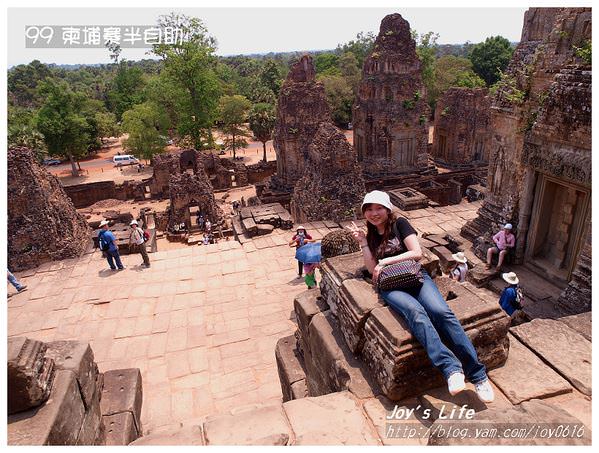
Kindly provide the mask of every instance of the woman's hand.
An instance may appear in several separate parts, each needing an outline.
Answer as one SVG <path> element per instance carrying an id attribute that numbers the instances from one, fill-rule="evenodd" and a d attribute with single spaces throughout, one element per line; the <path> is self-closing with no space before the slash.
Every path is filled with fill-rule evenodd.
<path id="1" fill-rule="evenodd" d="M 378 283 L 378 279 L 380 272 L 384 266 L 380 264 L 377 264 L 374 269 L 372 275 L 372 280 L 374 285 L 376 285 Z"/>
<path id="2" fill-rule="evenodd" d="M 352 225 L 347 227 L 362 248 L 368 245 L 365 232 L 361 229 L 352 221 Z"/>

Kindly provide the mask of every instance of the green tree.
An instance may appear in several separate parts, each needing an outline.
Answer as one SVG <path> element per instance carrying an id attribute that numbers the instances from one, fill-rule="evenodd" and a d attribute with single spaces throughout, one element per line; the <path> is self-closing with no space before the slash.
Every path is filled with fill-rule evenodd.
<path id="1" fill-rule="evenodd" d="M 128 150 L 137 157 L 147 159 L 151 159 L 154 155 L 163 151 L 166 144 L 166 138 L 165 134 L 168 122 L 165 112 L 157 105 L 151 102 L 147 102 L 137 105 L 123 114 L 122 129 L 129 134 L 127 139 L 123 141 L 124 148 Z"/>
<path id="2" fill-rule="evenodd" d="M 338 63 L 339 70 L 341 74 L 345 79 L 352 89 L 354 96 L 357 92 L 357 90 L 361 77 L 361 73 L 357 58 L 355 56 L 352 52 L 344 52 L 340 57 Z"/>
<path id="3" fill-rule="evenodd" d="M 216 48 L 216 40 L 208 34 L 207 30 L 201 21 L 197 18 L 171 13 L 172 14 L 160 17 L 158 23 L 159 27 L 172 27 L 176 29 L 180 29 L 187 39 L 173 44 L 158 44 L 153 46 L 153 53 L 162 58 L 164 66 L 163 75 L 184 91 L 185 97 L 179 107 L 178 133 L 182 136 L 188 136 L 196 149 L 213 148 L 214 144 L 211 129 L 218 112 L 218 101 L 220 94 L 220 85 L 216 72 L 217 58 L 213 55 Z"/>
<path id="4" fill-rule="evenodd" d="M 44 136 L 36 129 L 34 121 L 35 119 L 35 111 L 26 108 L 8 105 L 8 117 L 7 140 L 9 147 L 26 147 L 32 150 L 40 162 L 47 153 L 47 148 L 44 140 Z"/>
<path id="5" fill-rule="evenodd" d="M 357 60 L 359 67 L 362 67 L 365 59 L 372 50 L 376 37 L 372 32 L 365 33 L 360 31 L 356 36 L 356 39 L 343 44 L 339 44 L 336 51 L 339 55 L 347 52 L 351 52 Z"/>
<path id="6" fill-rule="evenodd" d="M 466 58 L 450 55 L 446 55 L 436 60 L 434 68 L 434 83 L 432 88 L 429 92 L 429 99 L 431 99 L 431 104 L 434 106 L 438 98 L 450 87 L 462 87 L 473 88 L 486 86 L 485 82 L 473 71 L 471 61 Z"/>
<path id="7" fill-rule="evenodd" d="M 7 82 L 8 100 L 10 104 L 25 107 L 34 107 L 39 106 L 40 100 L 37 96 L 37 84 L 47 78 L 52 76 L 52 71 L 47 65 L 43 64 L 38 60 L 34 60 L 26 65 L 19 65 L 9 70 L 7 76 Z"/>
<path id="8" fill-rule="evenodd" d="M 351 119 L 354 94 L 351 87 L 343 77 L 334 75 L 330 76 L 329 75 L 318 78 L 324 86 L 328 104 L 331 109 L 332 120 L 340 127 L 346 128 Z"/>
<path id="9" fill-rule="evenodd" d="M 339 74 L 338 64 L 339 56 L 333 53 L 329 52 L 324 52 L 317 54 L 314 58 L 314 63 L 315 69 L 317 74 L 323 74 L 332 75 Z"/>
<path id="10" fill-rule="evenodd" d="M 76 163 L 87 151 L 91 137 L 90 132 L 91 128 L 86 119 L 80 112 L 84 107 L 86 99 L 84 95 L 72 91 L 66 82 L 47 79 L 39 84 L 38 93 L 44 101 L 36 116 L 35 122 L 37 130 L 42 133 L 48 150 L 52 155 L 67 157 L 71 163 L 73 177 L 78 175 Z"/>
<path id="11" fill-rule="evenodd" d="M 264 64 L 260 72 L 260 80 L 262 85 L 270 90 L 277 96 L 281 87 L 283 80 L 279 66 L 275 61 L 271 59 L 267 59 Z"/>
<path id="12" fill-rule="evenodd" d="M 422 79 L 427 91 L 429 104 L 432 104 L 431 93 L 434 89 L 435 76 L 434 69 L 436 57 L 437 45 L 437 40 L 439 35 L 431 31 L 423 34 L 419 35 L 413 30 L 412 34 L 417 43 L 416 52 L 421 62 L 421 69 Z"/>
<path id="13" fill-rule="evenodd" d="M 97 126 L 98 135 L 102 143 L 104 138 L 113 137 L 118 137 L 120 134 L 120 129 L 117 123 L 115 114 L 110 112 L 105 111 L 103 112 L 96 112 L 94 116 L 95 122 Z"/>
<path id="14" fill-rule="evenodd" d="M 117 121 L 120 121 L 124 112 L 130 109 L 135 105 L 144 102 L 143 90 L 145 86 L 144 75 L 141 69 L 137 67 L 129 67 L 128 62 L 123 60 L 119 64 L 116 74 L 110 85 L 108 93 L 108 105 L 111 111 L 116 115 Z"/>
<path id="15" fill-rule="evenodd" d="M 233 152 L 233 158 L 236 158 L 236 148 L 245 148 L 249 145 L 245 139 L 249 134 L 243 126 L 247 119 L 249 111 L 251 107 L 251 102 L 243 96 L 238 95 L 232 96 L 223 96 L 220 100 L 219 106 L 220 118 L 222 125 L 222 130 L 227 136 L 224 141 L 225 145 L 225 149 L 231 149 Z"/>
<path id="16" fill-rule="evenodd" d="M 486 82 L 487 86 L 491 86 L 501 78 L 501 72 L 505 70 L 513 54 L 513 49 L 510 43 L 506 38 L 499 36 L 495 36 L 486 39 L 484 43 L 480 43 L 473 46 L 471 51 L 469 57 L 473 65 L 473 70 Z"/>
<path id="17" fill-rule="evenodd" d="M 267 155 L 266 142 L 272 139 L 272 134 L 276 120 L 275 109 L 273 105 L 266 103 L 258 103 L 253 106 L 249 114 L 249 127 L 258 141 L 260 141 L 263 145 L 263 161 L 267 163 Z"/>

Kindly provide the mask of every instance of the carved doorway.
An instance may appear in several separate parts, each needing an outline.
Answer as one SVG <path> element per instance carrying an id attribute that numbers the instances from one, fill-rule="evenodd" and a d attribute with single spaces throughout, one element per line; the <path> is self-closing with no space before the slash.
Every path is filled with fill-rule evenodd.
<path id="1" fill-rule="evenodd" d="M 528 235 L 525 254 L 525 260 L 531 269 L 550 279 L 556 279 L 564 283 L 569 281 L 582 243 L 584 222 L 588 211 L 590 194 L 588 189 L 544 174 L 538 175 L 531 218 L 531 227 Z"/>

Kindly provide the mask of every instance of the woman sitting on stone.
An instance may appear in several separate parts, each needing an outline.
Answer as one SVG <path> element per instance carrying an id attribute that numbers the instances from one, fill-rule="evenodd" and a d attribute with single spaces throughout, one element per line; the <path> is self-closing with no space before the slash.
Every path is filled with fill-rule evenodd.
<path id="1" fill-rule="evenodd" d="M 484 402 L 493 402 L 494 394 L 484 366 L 478 359 L 476 351 L 457 318 L 448 306 L 432 279 L 423 269 L 424 285 L 406 290 L 381 291 L 381 295 L 390 307 L 405 319 L 412 334 L 425 349 L 434 366 L 441 371 L 447 381 L 450 394 L 454 395 L 465 389 L 465 376 L 473 383 L 479 399 Z M 354 224 L 351 231 L 359 243 L 363 253 L 365 266 L 372 275 L 373 282 L 376 283 L 380 272 L 384 266 L 407 260 L 420 261 L 422 254 L 416 232 L 405 218 L 396 218 L 393 214 L 389 194 L 379 191 L 373 191 L 365 195 L 362 205 L 362 212 L 366 220 L 367 234 Z M 393 227 L 394 223 L 399 236 L 397 238 Z M 446 339 L 448 347 L 441 340 L 441 336 Z"/>

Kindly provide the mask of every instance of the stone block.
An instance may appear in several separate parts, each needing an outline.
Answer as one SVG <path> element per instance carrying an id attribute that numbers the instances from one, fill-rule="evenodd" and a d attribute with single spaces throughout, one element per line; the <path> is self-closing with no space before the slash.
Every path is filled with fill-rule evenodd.
<path id="1" fill-rule="evenodd" d="M 426 235 L 426 240 L 433 242 L 437 245 L 441 246 L 445 246 L 449 245 L 449 242 L 441 235 Z"/>
<path id="2" fill-rule="evenodd" d="M 290 401 L 282 404 L 295 436 L 294 445 L 376 445 L 380 444 L 379 438 L 370 426 L 359 405 L 350 392 L 344 391 L 317 397 L 311 397 Z"/>
<path id="3" fill-rule="evenodd" d="M 121 413 L 128 412 L 132 415 L 138 433 L 142 433 L 141 418 L 141 413 L 143 393 L 141 376 L 139 368 L 124 369 L 110 370 L 104 373 L 104 383 L 101 401 L 101 411 L 103 416 L 110 416 Z"/>
<path id="4" fill-rule="evenodd" d="M 55 375 L 49 399 L 40 407 L 8 416 L 8 445 L 75 445 L 77 441 L 84 418 L 85 409 L 74 372 L 59 369 Z"/>
<path id="5" fill-rule="evenodd" d="M 182 427 L 163 429 L 157 429 L 148 435 L 138 438 L 128 445 L 137 446 L 201 446 L 205 445 L 203 435 L 202 429 L 200 425 L 192 425 Z"/>
<path id="6" fill-rule="evenodd" d="M 437 246 L 431 249 L 431 251 L 434 254 L 439 258 L 440 265 L 444 273 L 448 273 L 456 264 L 456 263 L 452 256 L 452 252 L 444 246 Z"/>
<path id="7" fill-rule="evenodd" d="M 42 342 L 22 337 L 9 337 L 8 341 L 7 356 L 7 383 L 8 415 L 38 406 L 48 399 L 51 390 L 54 373 L 54 363 L 52 359 L 45 357 L 46 345 Z"/>
<path id="8" fill-rule="evenodd" d="M 118 446 L 127 445 L 136 440 L 139 436 L 134 418 L 132 412 L 121 412 L 111 415 L 103 415 L 103 421 L 106 433 L 105 440 L 105 445 L 110 446 Z"/>
<path id="9" fill-rule="evenodd" d="M 338 290 L 343 282 L 348 279 L 361 278 L 364 276 L 364 269 L 363 256 L 361 252 L 358 252 L 350 254 L 337 256 L 324 260 L 321 265 L 321 270 L 322 280 L 320 283 L 320 289 L 323 297 L 333 313 L 337 314 L 337 306 Z"/>
<path id="10" fill-rule="evenodd" d="M 276 405 L 265 406 L 237 412 L 232 415 L 209 416 L 204 423 L 204 434 L 207 445 L 286 445 L 291 437 L 291 432 L 280 403 Z"/>
<path id="11" fill-rule="evenodd" d="M 312 319 L 309 329 L 309 353 L 304 351 L 304 365 L 306 372 L 306 382 L 310 396 L 316 396 L 344 390 L 349 390 L 359 398 L 366 398 L 375 396 L 380 393 L 377 385 L 370 377 L 365 364 L 352 354 L 342 336 L 338 322 L 331 312 L 316 314 Z"/>
<path id="12" fill-rule="evenodd" d="M 529 349 L 510 334 L 510 351 L 509 356 L 503 366 L 489 372 L 489 376 L 513 404 L 518 404 L 524 401 L 536 398 L 545 398 L 571 392 L 572 388 L 566 380 L 545 364 Z"/>
<path id="13" fill-rule="evenodd" d="M 309 394 L 306 381 L 305 379 L 294 382 L 291 386 L 291 398 L 289 399 L 297 399 L 307 397 Z"/>
<path id="14" fill-rule="evenodd" d="M 242 224 L 244 228 L 248 235 L 252 236 L 256 233 L 257 229 L 257 225 L 251 217 L 249 218 L 245 218 L 242 220 Z"/>
<path id="15" fill-rule="evenodd" d="M 592 341 L 592 311 L 587 312 L 578 314 L 564 317 L 558 319 L 558 321 L 563 322 L 571 328 L 576 331 L 589 341 Z"/>
<path id="16" fill-rule="evenodd" d="M 419 242 L 422 248 L 423 247 L 429 249 L 431 249 L 436 246 L 438 246 L 439 245 L 435 242 L 431 241 L 426 238 L 419 237 Z"/>
<path id="17" fill-rule="evenodd" d="M 296 347 L 296 340 L 294 334 L 279 340 L 275 348 L 275 355 L 280 383 L 283 395 L 283 401 L 287 401 L 294 399 L 293 384 L 304 380 L 304 388 L 306 376 L 304 368 L 299 354 Z M 299 385 L 295 387 L 299 390 Z"/>
<path id="18" fill-rule="evenodd" d="M 439 258 L 429 250 L 425 248 L 426 249 L 422 249 L 422 257 L 420 263 L 423 267 L 433 279 L 441 273 L 439 263 Z"/>
<path id="19" fill-rule="evenodd" d="M 548 319 L 535 319 L 530 322 L 511 328 L 510 331 L 524 344 L 531 349 L 582 393 L 590 396 L 592 392 L 592 366 L 591 343 L 576 331 L 559 321 Z"/>
<path id="20" fill-rule="evenodd" d="M 591 445 L 591 434 L 584 427 L 579 420 L 559 407 L 540 400 L 535 399 L 510 408 L 490 409 L 480 414 L 473 420 L 437 420 L 431 427 L 431 434 L 428 441 L 428 445 L 453 445 L 461 447 L 465 445 Z M 582 438 L 535 435 L 535 426 L 556 430 L 560 425 L 564 426 L 569 425 L 571 432 L 575 424 L 580 431 L 582 426 Z M 507 429 L 523 429 L 531 434 L 516 438 L 509 436 L 475 436 L 475 429 L 483 430 L 497 429 L 498 434 Z M 467 437 L 446 435 L 453 430 L 463 430 L 468 428 L 471 435 Z"/>
<path id="21" fill-rule="evenodd" d="M 392 311 L 389 307 L 373 309 L 364 327 L 365 341 L 361 356 L 369 367 L 373 376 L 380 385 L 384 395 L 393 400 L 398 400 L 418 394 L 428 389 L 440 386 L 444 383 L 443 375 L 433 367 L 424 349 L 412 336 L 406 323 L 401 316 Z M 464 290 L 465 294 L 460 293 L 454 298 L 448 301 L 448 305 L 455 314 L 477 351 L 480 360 L 489 369 L 503 364 L 507 357 L 509 345 L 507 334 L 510 320 L 497 304 L 490 303 Z M 441 282 L 445 279 L 438 279 L 440 284 L 451 287 L 451 283 Z M 456 292 L 460 292 L 457 285 Z"/>
<path id="22" fill-rule="evenodd" d="M 272 233 L 275 228 L 273 225 L 269 224 L 258 224 L 257 226 L 256 224 L 256 229 L 255 234 L 258 236 L 266 235 Z"/>
<path id="23" fill-rule="evenodd" d="M 83 401 L 87 410 L 92 404 L 93 397 L 96 392 L 96 380 L 98 373 L 98 369 L 97 365 L 94 361 L 94 356 L 91 348 L 88 343 L 76 341 L 56 341 L 47 343 L 46 356 L 54 360 L 56 369 L 72 371 L 75 375 L 82 393 Z"/>
<path id="24" fill-rule="evenodd" d="M 357 354 L 361 351 L 364 341 L 364 334 L 363 330 L 366 320 L 373 309 L 383 306 L 384 302 L 380 300 L 378 295 L 371 284 L 361 279 L 351 279 L 344 281 L 338 291 L 337 304 L 338 302 L 337 313 L 342 333 L 348 346 L 352 353 Z"/>
<path id="25" fill-rule="evenodd" d="M 103 385 L 103 374 L 99 373 L 96 377 L 95 393 L 92 397 L 91 404 L 86 410 L 80 432 L 77 441 L 77 445 L 105 445 L 105 432 L 100 403 L 101 396 Z"/>
<path id="26" fill-rule="evenodd" d="M 300 351 L 299 352 L 303 354 L 303 350 L 309 345 L 309 325 L 313 316 L 318 313 L 328 310 L 329 307 L 321 296 L 320 290 L 315 290 L 314 289 L 304 291 L 297 295 L 294 300 L 294 310 L 298 326 Z"/>

